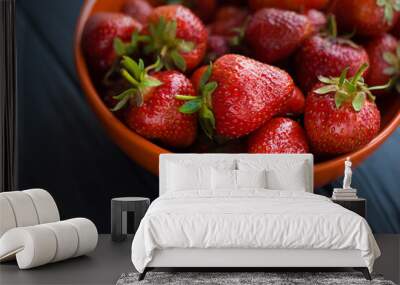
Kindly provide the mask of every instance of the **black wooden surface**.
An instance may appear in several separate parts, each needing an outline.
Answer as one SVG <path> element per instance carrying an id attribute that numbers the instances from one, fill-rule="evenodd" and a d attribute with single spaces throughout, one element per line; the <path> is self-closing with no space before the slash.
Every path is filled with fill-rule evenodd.
<path id="1" fill-rule="evenodd" d="M 16 114 L 16 45 L 15 22 L 15 0 L 1 0 L 0 3 L 0 191 L 9 191 L 16 190 L 16 141 L 17 137 L 16 122 L 17 115 Z"/>

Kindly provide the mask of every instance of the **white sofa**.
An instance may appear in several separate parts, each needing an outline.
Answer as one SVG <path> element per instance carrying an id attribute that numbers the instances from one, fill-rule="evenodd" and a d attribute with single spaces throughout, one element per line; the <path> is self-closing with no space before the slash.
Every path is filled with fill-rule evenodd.
<path id="1" fill-rule="evenodd" d="M 97 230 L 95 226 L 90 220 L 83 218 L 77 218 L 61 221 L 57 206 L 51 195 L 46 191 L 42 189 L 29 189 L 31 190 L 20 191 L 4 192 L 0 193 L 0 262 L 16 259 L 20 269 L 27 269 L 62 260 L 86 254 L 94 250 L 97 244 L 98 236 Z"/>

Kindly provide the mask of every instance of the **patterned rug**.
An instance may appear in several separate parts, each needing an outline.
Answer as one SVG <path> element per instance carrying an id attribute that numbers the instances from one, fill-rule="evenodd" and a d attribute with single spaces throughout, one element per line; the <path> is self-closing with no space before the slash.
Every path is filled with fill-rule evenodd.
<path id="1" fill-rule="evenodd" d="M 153 284 L 162 285 L 166 284 L 175 285 L 198 284 L 229 285 L 263 284 L 270 285 L 291 285 L 306 284 L 349 285 L 367 284 L 386 285 L 396 285 L 392 281 L 384 280 L 381 275 L 372 275 L 373 281 L 366 280 L 361 273 L 357 272 L 148 272 L 144 280 L 138 282 L 138 273 L 134 273 L 122 274 L 115 285 L 137 285 Z"/>

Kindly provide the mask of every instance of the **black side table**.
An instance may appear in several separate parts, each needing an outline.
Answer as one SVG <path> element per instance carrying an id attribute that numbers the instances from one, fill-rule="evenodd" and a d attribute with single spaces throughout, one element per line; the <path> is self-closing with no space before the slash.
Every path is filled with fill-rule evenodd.
<path id="1" fill-rule="evenodd" d="M 331 199 L 333 202 L 338 204 L 347 209 L 356 213 L 364 218 L 366 218 L 366 199 L 362 198 L 359 198 L 355 199 Z"/>
<path id="2" fill-rule="evenodd" d="M 135 233 L 150 204 L 150 199 L 142 197 L 123 197 L 119 198 L 113 198 L 111 201 L 111 236 L 113 241 L 122 241 L 126 239 L 127 235 L 127 212 L 133 212 L 134 218 L 134 233 Z"/>

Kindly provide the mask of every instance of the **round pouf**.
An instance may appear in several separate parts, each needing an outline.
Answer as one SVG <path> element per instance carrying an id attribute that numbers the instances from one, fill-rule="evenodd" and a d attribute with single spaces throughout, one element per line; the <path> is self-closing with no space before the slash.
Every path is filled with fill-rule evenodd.
<path id="1" fill-rule="evenodd" d="M 133 212 L 134 216 L 134 234 L 139 226 L 141 220 L 145 214 L 150 204 L 150 199 L 142 197 L 121 197 L 119 198 L 113 198 L 111 201 L 111 235 L 113 241 L 122 241 L 126 239 L 127 235 L 127 212 Z"/>

